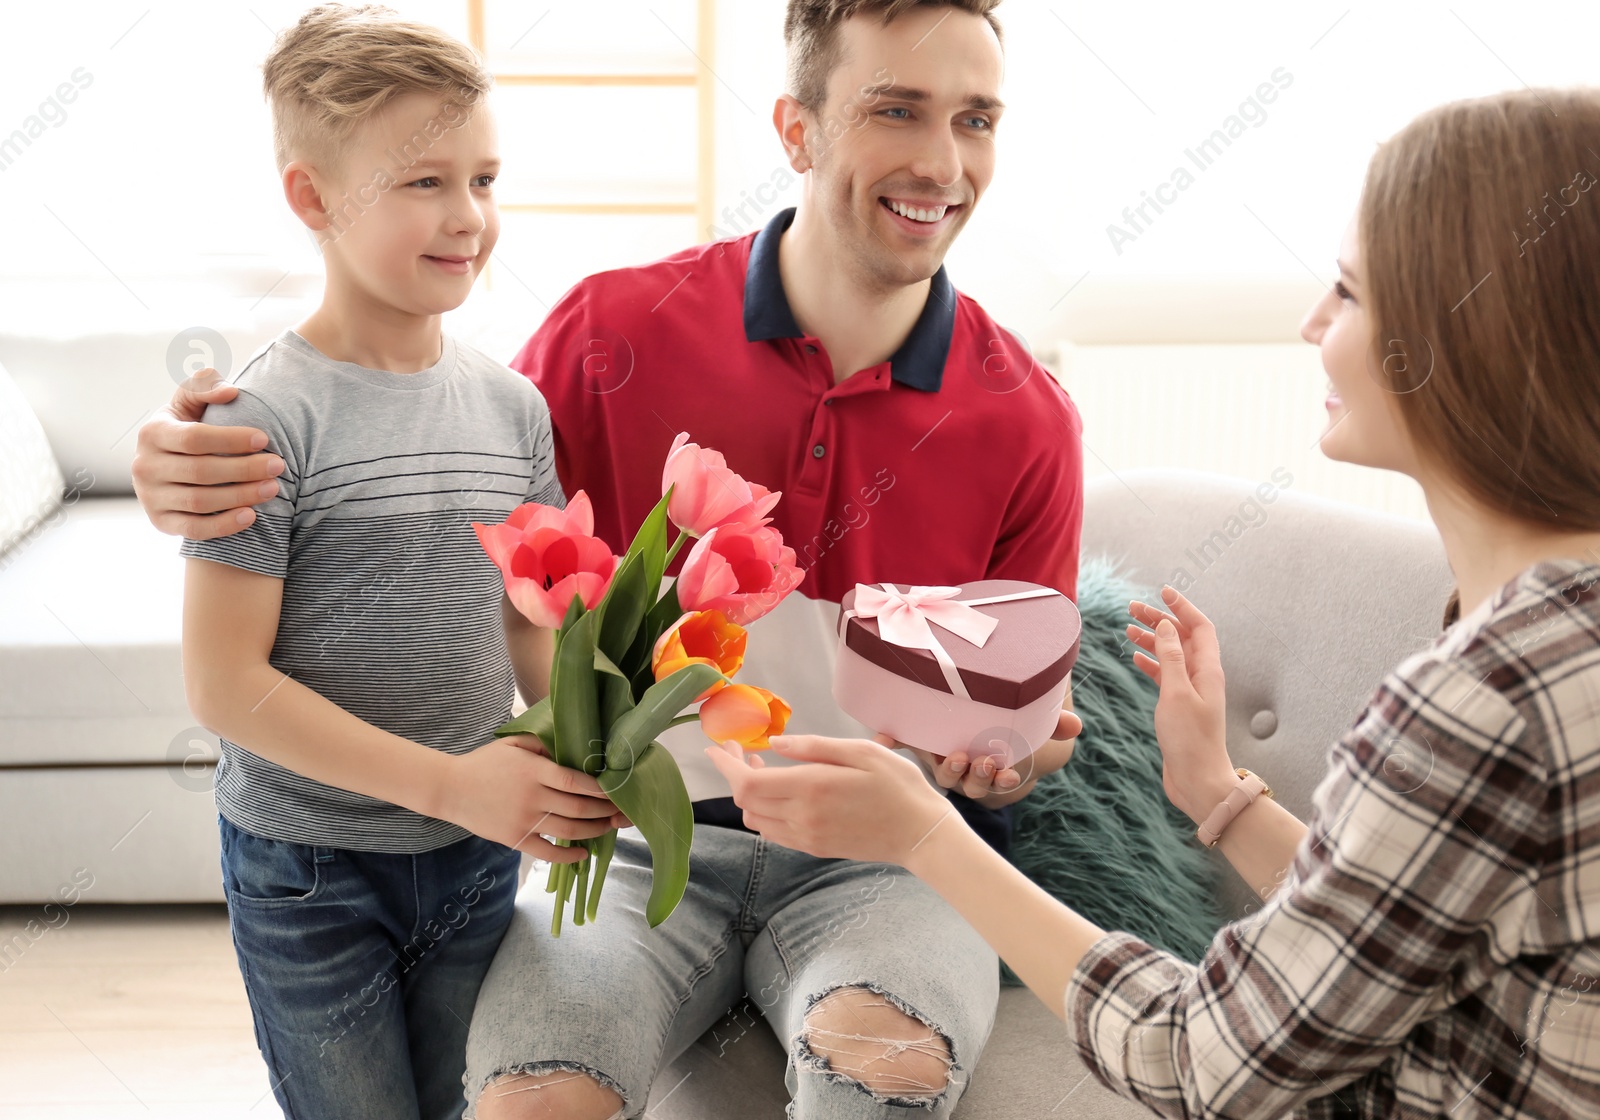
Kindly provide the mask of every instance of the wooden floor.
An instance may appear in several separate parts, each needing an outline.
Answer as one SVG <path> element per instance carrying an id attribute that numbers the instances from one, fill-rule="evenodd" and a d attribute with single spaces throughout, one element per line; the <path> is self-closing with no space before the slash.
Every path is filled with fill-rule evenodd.
<path id="1" fill-rule="evenodd" d="M 47 928 L 41 907 L 0 907 L 0 958 L 0 1119 L 139 1120 L 282 1120 L 260 1056 L 223 906 L 82 906 L 50 911 L 59 928 Z M 28 938 L 28 923 L 35 922 L 36 941 Z"/>

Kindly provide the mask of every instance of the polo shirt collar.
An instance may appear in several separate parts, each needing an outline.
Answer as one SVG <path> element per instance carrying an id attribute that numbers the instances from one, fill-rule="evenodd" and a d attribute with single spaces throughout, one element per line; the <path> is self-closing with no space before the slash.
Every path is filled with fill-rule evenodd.
<path id="1" fill-rule="evenodd" d="M 779 241 L 792 222 L 796 211 L 792 206 L 778 213 L 755 237 L 751 247 L 744 292 L 744 325 L 748 342 L 805 337 L 794 317 L 782 285 L 779 264 Z M 957 294 L 943 264 L 931 280 L 929 298 L 905 342 L 890 358 L 892 381 L 931 393 L 939 390 L 952 339 Z"/>

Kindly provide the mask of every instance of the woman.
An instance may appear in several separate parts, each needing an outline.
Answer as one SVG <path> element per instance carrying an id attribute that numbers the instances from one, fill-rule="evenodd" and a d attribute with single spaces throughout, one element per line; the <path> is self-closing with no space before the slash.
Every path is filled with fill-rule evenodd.
<path id="1" fill-rule="evenodd" d="M 1378 150 L 1340 256 L 1340 282 L 1308 312 L 1301 334 L 1318 347 L 1333 387 L 1321 449 L 1332 458 L 1404 472 L 1420 482 L 1458 584 L 1440 639 L 1390 672 L 1333 751 L 1307 826 L 1261 795 L 1230 816 L 1219 804 L 1247 800 L 1224 745 L 1223 675 L 1215 633 L 1203 613 L 1169 587 L 1164 609 L 1133 603 L 1135 662 L 1161 685 L 1155 721 L 1168 793 L 1268 901 L 1259 913 L 1222 929 L 1197 968 L 1123 933 L 1106 933 L 1046 895 L 971 834 L 914 764 L 877 743 L 793 737 L 772 740 L 782 754 L 827 765 L 768 769 L 713 748 L 749 824 L 776 842 L 820 856 L 888 861 L 911 869 L 951 902 L 1072 1030 L 1085 1062 L 1109 1086 L 1167 1116 L 1600 1116 L 1600 581 L 1600 196 L 1600 93 L 1542 90 L 1453 103 L 1424 114 Z M 1396 744 L 1430 752 L 1434 770 L 1422 786 L 1383 765 Z"/>

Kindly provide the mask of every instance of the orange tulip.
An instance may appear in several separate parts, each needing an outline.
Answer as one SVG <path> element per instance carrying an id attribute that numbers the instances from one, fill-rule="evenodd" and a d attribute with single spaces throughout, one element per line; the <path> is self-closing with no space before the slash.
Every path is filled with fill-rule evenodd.
<path id="1" fill-rule="evenodd" d="M 743 664 L 748 636 L 744 628 L 729 621 L 723 611 L 712 609 L 686 614 L 659 638 L 652 653 L 652 671 L 657 682 L 686 665 L 705 664 L 717 669 L 729 678 L 735 675 Z M 696 700 L 704 700 L 727 685 L 719 680 Z"/>
<path id="2" fill-rule="evenodd" d="M 770 691 L 749 685 L 733 684 L 722 689 L 703 703 L 699 712 L 702 729 L 714 742 L 721 743 L 730 739 L 738 741 L 747 751 L 768 749 L 770 736 L 782 733 L 791 714 L 790 706 Z"/>

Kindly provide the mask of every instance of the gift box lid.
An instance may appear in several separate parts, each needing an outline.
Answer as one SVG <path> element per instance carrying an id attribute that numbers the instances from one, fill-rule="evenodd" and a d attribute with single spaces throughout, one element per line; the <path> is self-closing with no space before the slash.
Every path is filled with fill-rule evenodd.
<path id="1" fill-rule="evenodd" d="M 1060 684 L 1075 662 L 1079 648 L 1081 620 L 1075 605 L 1064 595 L 1056 594 L 1032 599 L 982 605 L 972 608 L 997 619 L 999 623 L 981 648 L 933 622 L 933 633 L 952 660 L 973 701 L 1014 710 L 1039 698 Z M 945 693 L 952 692 L 932 652 L 893 644 L 881 638 L 877 619 L 851 615 L 857 592 L 853 589 L 845 594 L 838 617 L 845 628 L 845 645 L 864 659 L 901 677 Z M 1013 580 L 985 580 L 960 584 L 959 602 L 1039 589 L 1042 585 Z M 905 591 L 909 585 L 877 584 Z"/>

